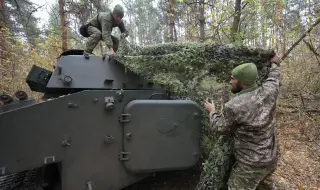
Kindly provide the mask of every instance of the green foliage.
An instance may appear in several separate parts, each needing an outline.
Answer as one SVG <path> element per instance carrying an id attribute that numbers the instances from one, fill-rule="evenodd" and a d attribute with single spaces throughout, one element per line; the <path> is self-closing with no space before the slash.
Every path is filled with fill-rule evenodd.
<path id="1" fill-rule="evenodd" d="M 126 28 L 130 33 L 128 38 L 131 43 L 146 44 L 150 44 L 161 43 L 162 41 L 163 30 L 165 23 L 162 16 L 160 11 L 154 5 L 154 0 L 135 1 L 129 0 L 125 0 L 122 2 L 126 5 L 127 10 L 125 14 L 126 19 L 125 20 Z"/>
<path id="2" fill-rule="evenodd" d="M 52 31 L 50 32 L 54 31 L 57 35 L 61 34 L 60 17 L 59 11 L 59 7 L 58 0 L 52 7 L 52 9 L 50 9 L 49 16 L 48 24 L 49 28 Z"/>
<path id="3" fill-rule="evenodd" d="M 33 64 L 44 68 L 52 71 L 55 64 L 56 64 L 57 58 L 62 52 L 61 47 L 61 37 L 55 33 L 51 33 L 43 40 L 38 42 L 34 45 L 27 42 L 25 42 L 18 37 L 13 36 L 9 29 L 5 29 L 0 31 L 0 36 L 4 37 L 5 40 L 3 46 L 5 49 L 2 53 L 2 57 L 0 68 L 0 93 L 12 95 L 18 90 L 22 90 L 26 91 L 29 96 L 36 98 L 38 101 L 42 94 L 36 92 L 32 92 L 27 84 L 25 80 Z M 70 48 L 72 48 L 73 41 L 69 39 Z"/>
<path id="4" fill-rule="evenodd" d="M 10 28 L 10 32 L 12 35 L 19 36 L 24 36 L 28 41 L 30 43 L 35 46 L 35 40 L 40 37 L 40 30 L 37 24 L 40 18 L 36 18 L 33 14 L 34 10 L 36 10 L 37 6 L 30 2 L 30 0 L 25 0 L 21 1 L 15 0 L 16 1 L 10 0 L 12 1 L 5 1 L 5 9 L 4 13 L 5 15 L 8 28 Z"/>

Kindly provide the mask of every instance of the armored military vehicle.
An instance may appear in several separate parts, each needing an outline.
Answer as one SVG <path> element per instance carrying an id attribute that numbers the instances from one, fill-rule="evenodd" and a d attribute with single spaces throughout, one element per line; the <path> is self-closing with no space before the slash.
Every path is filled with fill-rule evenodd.
<path id="1" fill-rule="evenodd" d="M 58 58 L 57 63 L 52 72 L 34 65 L 27 77 L 26 81 L 32 91 L 41 92 L 45 101 L 38 102 L 23 91 L 19 91 L 13 95 L 3 93 L 0 98 L 3 103 L 0 108 L 0 189 L 14 189 L 95 190 L 112 190 L 124 188 L 160 171 L 183 170 L 194 166 L 200 158 L 200 143 L 201 111 L 200 107 L 196 102 L 189 100 L 173 99 L 170 94 L 163 86 L 155 84 L 147 79 L 128 70 L 120 63 L 113 59 L 103 59 L 99 56 L 92 55 L 88 60 L 81 55 L 82 51 L 66 51 Z"/>

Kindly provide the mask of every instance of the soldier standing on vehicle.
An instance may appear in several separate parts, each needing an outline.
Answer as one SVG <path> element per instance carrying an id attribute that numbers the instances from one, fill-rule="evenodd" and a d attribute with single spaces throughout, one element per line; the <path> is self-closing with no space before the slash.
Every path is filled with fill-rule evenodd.
<path id="1" fill-rule="evenodd" d="M 231 78 L 232 92 L 236 94 L 234 98 L 225 104 L 222 115 L 216 112 L 214 102 L 210 103 L 206 99 L 205 107 L 209 113 L 211 130 L 220 134 L 232 134 L 234 139 L 234 143 L 233 147 L 236 163 L 233 167 L 228 183 L 229 190 L 240 190 L 244 189 L 249 190 L 253 190 L 264 185 L 264 179 L 271 175 L 276 168 L 279 154 L 279 149 L 277 141 L 275 128 L 276 124 L 275 115 L 276 103 L 279 92 L 280 84 L 280 60 L 278 56 L 274 56 L 271 60 L 270 70 L 268 74 L 268 77 L 261 87 L 257 86 L 256 81 L 258 74 L 256 65 L 252 63 L 248 63 L 240 65 L 233 69 Z"/>
<path id="2" fill-rule="evenodd" d="M 84 53 L 85 58 L 89 58 L 89 54 L 91 54 L 98 43 L 102 39 L 105 43 L 105 52 L 103 57 L 108 56 L 114 56 L 118 48 L 119 43 L 119 39 L 112 35 L 111 35 L 113 27 L 118 27 L 122 33 L 120 38 L 124 38 L 129 35 L 127 30 L 126 30 L 122 19 L 124 15 L 124 10 L 121 5 L 117 4 L 114 8 L 112 12 L 111 11 L 105 12 L 101 12 L 90 20 L 86 25 L 84 25 L 80 28 L 80 32 L 84 37 L 88 37 L 88 39 Z"/>

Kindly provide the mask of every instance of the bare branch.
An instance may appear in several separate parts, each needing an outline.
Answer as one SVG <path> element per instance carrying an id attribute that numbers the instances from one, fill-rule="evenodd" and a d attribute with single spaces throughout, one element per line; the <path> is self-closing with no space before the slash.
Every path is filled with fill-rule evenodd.
<path id="1" fill-rule="evenodd" d="M 309 50 L 315 54 L 317 61 L 320 67 L 320 62 L 318 58 L 319 57 L 320 57 L 319 53 L 317 53 L 313 46 L 304 39 L 303 38 L 304 43 L 308 46 Z"/>
<path id="2" fill-rule="evenodd" d="M 28 17 L 28 18 L 26 25 L 27 28 L 29 21 L 32 14 L 33 13 L 37 11 L 37 10 L 41 8 L 46 4 L 43 5 L 38 7 L 31 11 Z"/>
<path id="3" fill-rule="evenodd" d="M 297 40 L 289 49 L 289 50 L 286 51 L 288 52 L 284 52 L 286 53 L 282 56 L 281 61 L 283 61 L 290 53 L 303 39 L 304 38 L 305 38 L 307 34 L 311 32 L 312 29 L 320 23 L 320 18 L 318 18 L 312 26 Z"/>

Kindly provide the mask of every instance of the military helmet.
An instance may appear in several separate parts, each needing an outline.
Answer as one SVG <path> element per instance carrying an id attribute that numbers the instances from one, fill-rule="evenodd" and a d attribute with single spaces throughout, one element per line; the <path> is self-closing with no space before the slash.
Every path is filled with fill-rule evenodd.
<path id="1" fill-rule="evenodd" d="M 119 4 L 115 5 L 115 6 L 113 10 L 113 14 L 116 14 L 119 15 L 122 19 L 124 15 L 124 10 L 122 6 Z"/>

